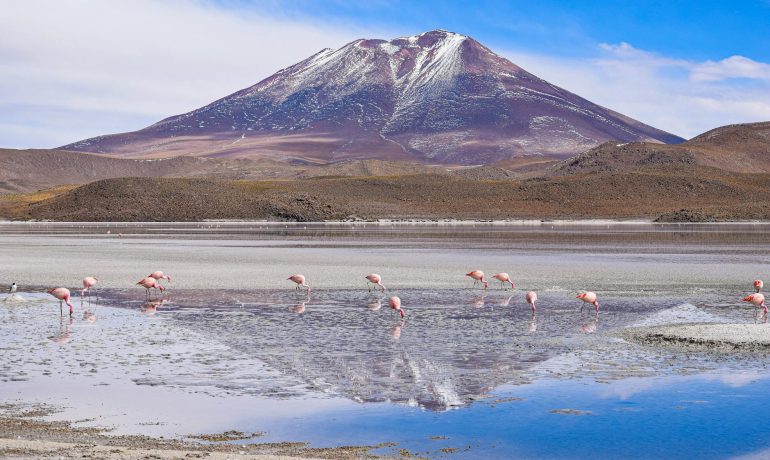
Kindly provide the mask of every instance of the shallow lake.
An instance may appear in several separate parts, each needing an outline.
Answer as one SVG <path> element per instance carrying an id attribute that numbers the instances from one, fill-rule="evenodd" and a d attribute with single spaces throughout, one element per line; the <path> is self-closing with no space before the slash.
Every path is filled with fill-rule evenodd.
<path id="1" fill-rule="evenodd" d="M 265 433 L 247 442 L 307 441 L 317 446 L 395 444 L 375 452 L 398 455 L 403 448 L 414 454 L 450 458 L 727 457 L 768 454 L 770 363 L 765 354 L 720 355 L 643 347 L 620 340 L 615 333 L 629 326 L 693 322 L 762 322 L 739 300 L 764 273 L 769 227 L 761 224 L 664 226 L 646 224 L 538 225 L 454 225 L 449 233 L 439 224 L 424 226 L 311 226 L 207 223 L 110 227 L 90 225 L 0 225 L 0 253 L 9 263 L 1 269 L 3 278 L 19 280 L 26 303 L 0 306 L 0 403 L 46 403 L 64 409 L 52 418 L 81 421 L 79 426 L 108 426 L 120 433 L 178 436 L 233 430 Z M 82 303 L 77 297 L 74 318 L 60 318 L 57 303 L 40 292 L 51 283 L 76 288 L 80 277 L 100 273 L 100 295 Z M 519 290 L 473 289 L 463 272 L 476 268 L 511 272 Z M 175 275 L 168 291 L 146 302 L 144 290 L 131 285 L 156 267 Z M 310 295 L 294 291 L 285 276 L 308 266 L 314 288 Z M 598 291 L 602 306 L 598 315 L 573 298 L 580 288 Z M 382 273 L 390 290 L 385 294 L 366 290 L 362 277 L 373 270 Z M 402 321 L 386 304 L 389 294 L 400 295 L 408 316 Z M 538 310 L 534 315 L 523 299 L 525 290 L 538 289 Z"/>

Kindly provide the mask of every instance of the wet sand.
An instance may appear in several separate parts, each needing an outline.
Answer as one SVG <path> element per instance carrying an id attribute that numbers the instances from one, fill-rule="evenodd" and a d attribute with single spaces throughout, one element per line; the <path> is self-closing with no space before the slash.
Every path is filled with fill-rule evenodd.
<path id="1" fill-rule="evenodd" d="M 204 444 L 179 440 L 144 436 L 113 436 L 101 429 L 73 427 L 70 422 L 54 422 L 41 420 L 39 416 L 50 412 L 50 408 L 39 408 L 33 411 L 36 416 L 30 416 L 30 409 L 11 408 L 6 405 L 0 420 L 0 456 L 4 458 L 69 458 L 137 459 L 156 459 L 203 458 L 217 460 L 237 458 L 258 460 L 305 459 L 335 458 L 340 459 L 371 458 L 370 450 L 382 446 L 360 447 L 312 448 L 304 443 L 270 443 L 237 445 L 213 442 Z"/>
<path id="2" fill-rule="evenodd" d="M 151 271 L 159 269 L 172 275 L 175 287 L 189 289 L 280 289 L 291 285 L 285 278 L 301 271 L 315 289 L 363 288 L 363 275 L 374 272 L 382 274 L 386 286 L 405 288 L 452 288 L 469 286 L 466 272 L 477 268 L 493 273 L 506 270 L 523 289 L 576 291 L 583 289 L 618 291 L 646 295 L 661 290 L 683 292 L 720 286 L 735 289 L 763 273 L 764 263 L 755 256 L 756 245 L 769 243 L 767 225 L 676 226 L 611 224 L 573 225 L 532 224 L 507 226 L 490 224 L 436 225 L 324 225 L 319 227 L 275 224 L 204 224 L 196 227 L 138 223 L 127 227 L 50 224 L 35 224 L 37 230 L 24 231 L 33 224 L 0 224 L 0 259 L 10 262 L 0 266 L 0 280 L 14 281 L 25 286 L 77 286 L 85 274 L 100 278 L 99 288 L 126 288 Z M 127 232 L 121 239 L 117 232 Z"/>

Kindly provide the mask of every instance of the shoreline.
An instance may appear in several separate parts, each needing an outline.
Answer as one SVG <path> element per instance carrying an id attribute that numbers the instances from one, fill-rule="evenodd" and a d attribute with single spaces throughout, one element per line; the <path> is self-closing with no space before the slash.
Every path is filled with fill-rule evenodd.
<path id="1" fill-rule="evenodd" d="M 474 226 L 478 225 L 497 226 L 532 226 L 553 225 L 562 226 L 647 225 L 653 227 L 675 227 L 683 225 L 703 226 L 742 225 L 770 225 L 770 220 L 746 220 L 705 222 L 701 221 L 661 222 L 650 219 L 479 219 L 475 220 L 435 219 L 420 219 L 333 220 L 311 221 L 290 221 L 235 219 L 209 219 L 185 221 L 89 221 L 25 220 L 14 220 L 0 219 L 0 225 L 17 225 L 40 224 L 81 226 L 180 225 L 198 225 L 209 224 L 242 225 L 254 224 L 274 226 L 297 226 L 356 225 L 360 226 L 373 225 L 416 225 L 435 226 L 439 225 Z"/>
<path id="2" fill-rule="evenodd" d="M 203 458 L 215 460 L 230 459 L 234 457 L 255 460 L 309 459 L 324 458 L 354 459 L 359 458 L 383 458 L 370 451 L 391 445 L 357 446 L 345 446 L 325 448 L 316 448 L 302 442 L 284 442 L 237 444 L 222 440 L 241 432 L 233 431 L 216 434 L 190 435 L 183 439 L 176 439 L 135 435 L 109 435 L 110 428 L 82 428 L 74 426 L 75 421 L 48 421 L 41 418 L 56 412 L 50 408 L 39 405 L 26 408 L 4 405 L 2 409 L 5 413 L 0 416 L 0 458 L 101 458 L 111 460 L 154 458 L 158 459 Z M 211 441 L 201 442 L 194 441 L 195 437 Z"/>

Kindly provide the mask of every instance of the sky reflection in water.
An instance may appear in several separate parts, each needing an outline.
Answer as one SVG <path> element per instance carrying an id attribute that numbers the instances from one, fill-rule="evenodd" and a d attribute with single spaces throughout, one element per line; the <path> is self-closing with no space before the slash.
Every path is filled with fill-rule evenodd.
<path id="1" fill-rule="evenodd" d="M 411 451 L 443 456 L 442 448 L 460 449 L 453 457 L 597 457 L 724 457 L 768 448 L 766 394 L 770 388 L 765 357 L 720 358 L 644 349 L 616 340 L 611 331 L 665 315 L 679 320 L 752 321 L 748 312 L 729 307 L 730 299 L 711 294 L 708 302 L 677 298 L 606 298 L 598 318 L 565 293 L 543 293 L 534 319 L 520 291 L 399 290 L 409 316 L 403 322 L 388 308 L 384 296 L 360 290 L 319 290 L 310 297 L 286 291 L 175 291 L 162 302 L 144 303 L 138 291 L 104 291 L 101 303 L 60 322 L 53 301 L 35 299 L 27 305 L 2 309 L 0 376 L 5 383 L 4 399 L 36 399 L 70 406 L 61 417 L 78 418 L 100 415 L 95 424 L 123 425 L 124 431 L 177 434 L 234 429 L 268 432 L 264 440 L 305 440 L 321 446 L 395 441 Z M 190 417 L 189 407 L 211 408 L 217 415 L 206 419 Z M 142 428 L 146 422 L 162 422 L 162 427 Z M 144 414 L 126 414 L 138 406 Z"/>

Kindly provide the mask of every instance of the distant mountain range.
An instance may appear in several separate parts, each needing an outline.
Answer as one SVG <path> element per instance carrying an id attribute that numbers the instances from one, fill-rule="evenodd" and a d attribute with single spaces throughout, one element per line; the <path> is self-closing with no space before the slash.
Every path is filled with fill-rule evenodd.
<path id="1" fill-rule="evenodd" d="M 598 105 L 536 77 L 467 36 L 436 29 L 420 35 L 389 40 L 359 39 L 337 50 L 326 49 L 251 86 L 194 111 L 168 118 L 136 132 L 100 136 L 66 145 L 61 149 L 106 154 L 130 158 L 157 158 L 181 155 L 212 157 L 266 159 L 297 163 L 331 163 L 354 159 L 374 159 L 462 165 L 491 164 L 531 156 L 562 160 L 608 141 L 678 143 L 684 140 Z"/>

